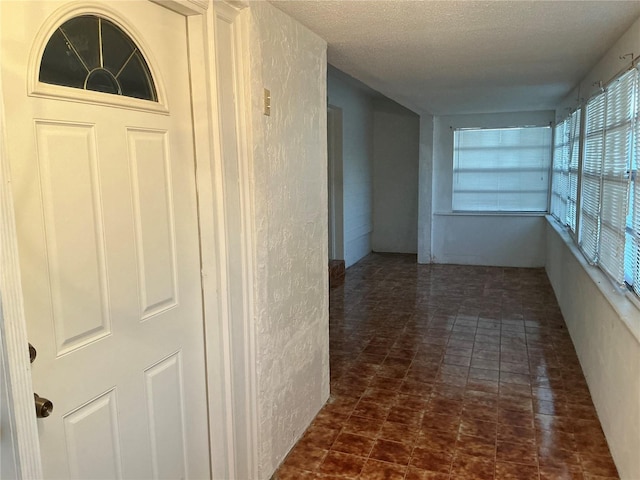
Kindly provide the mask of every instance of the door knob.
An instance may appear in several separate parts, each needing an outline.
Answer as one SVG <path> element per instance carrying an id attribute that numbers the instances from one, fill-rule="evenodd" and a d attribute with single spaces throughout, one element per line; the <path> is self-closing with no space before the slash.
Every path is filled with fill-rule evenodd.
<path id="1" fill-rule="evenodd" d="M 51 415 L 53 408 L 53 403 L 49 400 L 34 393 L 34 397 L 36 414 L 37 418 L 45 418 Z M 29 348 L 30 362 L 33 363 L 37 356 L 37 352 L 35 348 L 29 343 Z"/>
<path id="2" fill-rule="evenodd" d="M 53 409 L 53 403 L 49 400 L 34 393 L 35 406 L 36 410 L 36 416 L 39 418 L 46 418 L 52 413 Z"/>
<path id="3" fill-rule="evenodd" d="M 46 418 L 52 413 L 53 409 L 53 403 L 49 400 L 34 393 L 35 406 L 36 412 L 36 416 L 39 418 Z"/>

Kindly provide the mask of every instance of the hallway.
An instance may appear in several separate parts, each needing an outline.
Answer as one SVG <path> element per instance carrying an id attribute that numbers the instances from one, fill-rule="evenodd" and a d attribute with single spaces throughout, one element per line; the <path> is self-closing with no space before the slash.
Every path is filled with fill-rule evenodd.
<path id="1" fill-rule="evenodd" d="M 331 397 L 274 477 L 279 480 L 334 479 L 400 480 L 453 479 L 618 479 L 583 375 L 570 338 L 544 270 L 442 265 L 417 265 L 414 255 L 371 254 L 348 270 L 344 284 L 330 290 Z"/>

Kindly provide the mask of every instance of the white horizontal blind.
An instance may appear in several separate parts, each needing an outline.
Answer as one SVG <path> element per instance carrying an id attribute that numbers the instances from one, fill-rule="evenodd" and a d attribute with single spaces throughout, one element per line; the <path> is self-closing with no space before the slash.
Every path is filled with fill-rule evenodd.
<path id="1" fill-rule="evenodd" d="M 566 218 L 564 222 L 570 228 L 572 232 L 576 232 L 577 195 L 578 189 L 579 160 L 580 152 L 581 111 L 579 108 L 571 115 L 568 128 L 569 132 L 568 137 L 569 156 L 568 165 L 567 182 L 568 194 L 566 212 Z"/>
<path id="2" fill-rule="evenodd" d="M 634 91 L 637 75 L 633 69 L 622 76 L 610 86 L 606 93 L 606 104 L 602 177 L 599 259 L 600 266 L 616 281 L 621 284 L 624 282 L 624 255 L 626 220 L 629 196 L 632 143 L 632 122 L 634 114 Z"/>
<path id="3" fill-rule="evenodd" d="M 568 167 L 569 139 L 568 135 L 569 119 L 567 119 L 555 126 L 554 133 L 554 143 L 552 173 L 552 190 L 550 211 L 555 218 L 564 224 L 567 210 L 568 176 Z"/>
<path id="4" fill-rule="evenodd" d="M 597 262 L 598 244 L 599 246 L 601 189 L 604 130 L 604 119 L 606 103 L 606 95 L 602 93 L 588 101 L 586 109 L 586 121 L 581 189 L 581 205 L 580 214 L 581 223 L 579 244 L 588 260 L 593 263 Z"/>
<path id="5" fill-rule="evenodd" d="M 454 162 L 452 208 L 458 211 L 512 211 L 545 212 L 548 206 L 549 171 L 551 164 L 551 127 L 519 127 L 517 128 L 485 129 L 458 129 L 454 131 Z"/>
<path id="6" fill-rule="evenodd" d="M 640 191 L 637 190 L 640 186 L 637 172 L 640 152 L 640 74 L 636 67 L 635 74 L 635 81 L 634 98 L 632 104 L 635 109 L 634 118 L 632 122 L 632 133 L 631 174 L 631 183 L 629 203 L 630 211 L 627 217 L 627 231 L 625 251 L 625 280 L 632 288 L 635 293 L 640 295 Z"/>
<path id="7" fill-rule="evenodd" d="M 578 109 L 562 122 L 557 125 L 554 131 L 554 150 L 553 155 L 552 178 L 551 212 L 554 217 L 564 225 L 568 226 L 575 234 L 576 226 L 576 220 L 579 164 L 580 132 L 581 111 Z"/>
<path id="8" fill-rule="evenodd" d="M 580 176 L 581 193 L 578 242 L 586 258 L 592 263 L 596 264 L 620 285 L 628 284 L 640 297 L 640 191 L 635 190 L 638 185 L 637 171 L 640 158 L 640 67 L 636 66 L 623 74 L 609 84 L 606 90 L 590 99 L 585 110 L 582 159 L 580 153 L 580 123 L 581 111 L 577 110 L 569 119 L 569 153 L 567 215 L 567 224 L 574 230 L 576 224 L 575 209 L 579 172 Z"/>

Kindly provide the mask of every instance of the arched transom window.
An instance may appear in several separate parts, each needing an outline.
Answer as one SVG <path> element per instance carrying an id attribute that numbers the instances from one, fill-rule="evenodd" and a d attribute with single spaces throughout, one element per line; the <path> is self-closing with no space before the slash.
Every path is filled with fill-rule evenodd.
<path id="1" fill-rule="evenodd" d="M 123 30 L 107 19 L 93 15 L 83 15 L 71 19 L 62 24 L 52 35 L 45 48 L 39 72 L 39 80 L 44 83 L 52 84 L 137 98 L 157 102 L 157 93 L 148 65 L 136 44 Z"/>

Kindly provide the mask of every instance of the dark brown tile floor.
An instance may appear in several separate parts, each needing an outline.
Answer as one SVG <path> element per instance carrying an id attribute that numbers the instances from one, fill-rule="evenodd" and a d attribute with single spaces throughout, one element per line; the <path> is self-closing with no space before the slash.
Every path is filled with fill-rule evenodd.
<path id="1" fill-rule="evenodd" d="M 401 480 L 452 479 L 544 480 L 551 479 L 606 479 L 618 477 L 568 332 L 544 270 L 467 266 L 417 265 L 415 256 L 372 254 L 348 270 L 344 284 L 330 291 L 331 398 L 274 476 L 278 480 L 335 479 Z"/>

